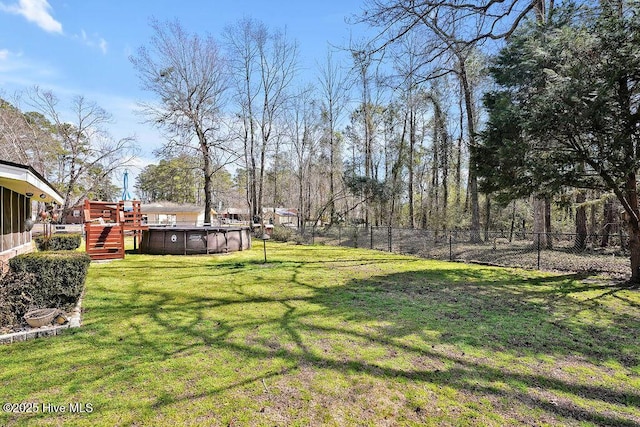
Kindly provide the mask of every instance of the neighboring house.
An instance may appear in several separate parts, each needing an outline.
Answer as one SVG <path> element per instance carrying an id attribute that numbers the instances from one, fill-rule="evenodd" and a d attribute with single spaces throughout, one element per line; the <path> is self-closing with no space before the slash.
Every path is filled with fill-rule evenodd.
<path id="1" fill-rule="evenodd" d="M 232 207 L 221 210 L 218 216 L 222 219 L 227 223 L 242 222 L 248 222 L 250 218 L 250 212 L 248 208 L 243 209 L 239 208 L 230 208 Z"/>
<path id="2" fill-rule="evenodd" d="M 276 209 L 276 216 L 277 224 L 285 225 L 298 226 L 298 213 L 297 209 Z"/>
<path id="3" fill-rule="evenodd" d="M 31 242 L 31 228 L 29 223 L 32 219 L 32 201 L 63 204 L 63 197 L 37 172 L 29 166 L 0 160 L 0 229 L 1 233 L 0 246 L 0 270 L 5 271 L 8 259 L 19 254 L 29 252 L 34 248 Z"/>
<path id="4" fill-rule="evenodd" d="M 266 221 L 271 224 L 277 225 L 281 225 L 298 226 L 298 213 L 296 209 L 282 208 L 263 208 L 263 215 Z"/>
<path id="5" fill-rule="evenodd" d="M 204 207 L 190 204 L 179 204 L 168 202 L 157 202 L 155 203 L 145 204 L 141 205 L 141 211 L 144 218 L 146 218 L 146 223 L 150 225 L 165 225 L 178 226 L 182 225 L 197 226 L 202 226 L 204 223 L 205 212 Z M 215 218 L 216 213 L 212 209 L 212 218 Z"/>

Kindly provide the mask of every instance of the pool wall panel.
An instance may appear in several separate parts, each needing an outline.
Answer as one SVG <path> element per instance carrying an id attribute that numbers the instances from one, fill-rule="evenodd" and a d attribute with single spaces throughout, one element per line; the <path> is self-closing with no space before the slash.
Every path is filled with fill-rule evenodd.
<path id="1" fill-rule="evenodd" d="M 148 254 L 166 254 L 179 255 L 221 253 L 251 249 L 251 234 L 249 228 L 201 227 L 190 228 L 166 227 L 151 228 L 144 230 L 141 245 L 141 252 Z"/>

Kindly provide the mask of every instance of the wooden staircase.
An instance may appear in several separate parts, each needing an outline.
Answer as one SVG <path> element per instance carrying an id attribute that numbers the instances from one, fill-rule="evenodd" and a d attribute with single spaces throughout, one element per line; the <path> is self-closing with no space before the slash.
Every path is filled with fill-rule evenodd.
<path id="1" fill-rule="evenodd" d="M 124 233 L 123 227 L 119 220 L 119 214 L 118 203 L 108 202 L 101 202 L 85 200 L 84 209 L 86 251 L 93 260 L 118 259 L 124 258 Z"/>
<path id="2" fill-rule="evenodd" d="M 102 202 L 85 200 L 84 205 L 84 222 L 85 228 L 86 250 L 92 260 L 121 259 L 125 257 L 124 244 L 125 232 L 134 234 L 134 244 L 138 245 L 143 229 L 149 228 L 142 224 L 142 216 L 139 201 Z"/>

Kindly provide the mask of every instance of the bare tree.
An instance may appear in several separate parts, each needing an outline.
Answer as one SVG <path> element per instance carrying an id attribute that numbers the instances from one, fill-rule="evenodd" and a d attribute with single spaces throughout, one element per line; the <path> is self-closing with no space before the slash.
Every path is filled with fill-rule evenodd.
<path id="1" fill-rule="evenodd" d="M 423 55 L 424 43 L 424 38 L 415 33 L 404 38 L 398 47 L 398 51 L 394 56 L 394 67 L 398 75 L 399 81 L 398 85 L 406 112 L 406 117 L 403 135 L 408 134 L 408 146 L 406 163 L 408 174 L 407 182 L 409 227 L 415 229 L 415 176 L 416 152 L 418 141 L 418 125 L 421 105 L 424 98 L 421 93 L 421 78 L 417 75 L 418 66 Z"/>
<path id="2" fill-rule="evenodd" d="M 320 94 L 322 109 L 322 117 L 324 124 L 324 140 L 327 141 L 329 154 L 329 205 L 328 209 L 331 223 L 336 222 L 336 209 L 334 197 L 336 190 L 338 177 L 340 177 L 341 165 L 341 154 L 340 139 L 337 133 L 337 126 L 346 106 L 348 89 L 346 77 L 341 70 L 340 64 L 335 62 L 331 51 L 328 50 L 326 60 L 319 68 L 319 75 L 318 79 L 320 87 Z"/>
<path id="3" fill-rule="evenodd" d="M 53 181 L 61 189 L 64 196 L 63 219 L 72 207 L 104 186 L 105 181 L 110 181 L 114 172 L 130 164 L 136 153 L 135 139 L 131 137 L 114 140 L 104 128 L 113 122 L 111 115 L 95 103 L 87 100 L 82 96 L 74 96 L 70 106 L 71 118 L 64 116 L 57 97 L 52 92 L 35 87 L 28 92 L 27 103 L 43 115 L 51 124 L 54 137 L 60 145 L 58 156 L 60 166 L 57 171 L 52 171 Z"/>
<path id="4" fill-rule="evenodd" d="M 58 141 L 53 138 L 51 123 L 39 112 L 21 112 L 20 107 L 21 100 L 19 96 L 12 103 L 0 98 L 0 158 L 7 160 L 29 165 L 43 175 L 48 176 L 56 162 L 56 155 L 60 148 Z"/>
<path id="5" fill-rule="evenodd" d="M 139 76 L 143 88 L 157 96 L 158 100 L 154 103 L 142 103 L 143 109 L 150 122 L 169 134 L 168 148 L 175 145 L 190 146 L 195 142 L 195 147 L 201 155 L 204 181 L 205 209 L 205 223 L 211 223 L 211 210 L 213 206 L 213 174 L 234 158 L 233 151 L 229 150 L 227 138 L 221 137 L 223 121 L 223 110 L 228 83 L 227 65 L 214 38 L 209 35 L 203 38 L 196 34 L 188 34 L 177 21 L 161 22 L 155 20 L 150 23 L 154 33 L 147 47 L 139 48 L 136 56 L 131 56 L 130 59 Z M 220 156 L 220 151 L 229 152 L 230 156 Z M 214 154 L 220 158 L 214 160 Z"/>
<path id="6" fill-rule="evenodd" d="M 533 5 L 526 6 L 522 15 L 513 16 L 513 8 L 518 4 L 518 0 L 511 0 L 508 6 L 501 2 L 488 1 L 484 4 L 470 3 L 466 4 L 455 1 L 436 2 L 429 0 L 408 2 L 401 0 L 386 2 L 379 0 L 369 0 L 365 9 L 367 12 L 358 20 L 382 29 L 373 41 L 373 51 L 382 50 L 406 37 L 415 30 L 427 31 L 434 43 L 430 50 L 423 57 L 422 62 L 417 68 L 428 68 L 425 79 L 432 79 L 451 72 L 458 77 L 464 102 L 469 153 L 469 193 L 471 205 L 471 241 L 480 241 L 480 215 L 474 149 L 476 142 L 477 115 L 475 91 L 468 67 L 477 45 L 481 40 L 502 38 L 512 33 L 520 21 L 529 11 L 534 9 Z"/>
<path id="7" fill-rule="evenodd" d="M 459 36 L 451 38 L 452 42 L 472 45 L 487 40 L 501 40 L 510 36 L 527 16 L 534 12 L 539 18 L 547 15 L 553 8 L 554 0 L 511 0 L 503 1 L 487 0 L 468 2 L 453 0 L 419 0 L 415 1 L 399 0 L 366 0 L 363 8 L 364 14 L 354 20 L 358 22 L 365 22 L 381 28 L 380 32 L 375 36 L 373 41 L 384 47 L 395 42 L 414 30 L 423 26 L 426 20 L 438 21 L 438 27 L 447 34 Z M 455 31 L 456 28 L 465 28 L 464 33 Z"/>
<path id="8" fill-rule="evenodd" d="M 246 18 L 241 20 L 234 26 L 230 26 L 225 29 L 225 37 L 235 78 L 235 99 L 239 109 L 238 115 L 241 120 L 241 138 L 244 143 L 244 159 L 248 174 L 248 200 L 253 217 L 261 217 L 264 194 L 267 153 L 272 143 L 277 137 L 277 124 L 283 113 L 289 96 L 288 90 L 297 73 L 298 61 L 298 48 L 296 43 L 288 40 L 286 33 L 279 31 L 271 31 L 261 22 Z"/>
<path id="9" fill-rule="evenodd" d="M 306 87 L 299 90 L 291 100 L 290 105 L 287 110 L 288 138 L 290 139 L 295 178 L 297 182 L 297 200 L 299 224 L 299 228 L 304 232 L 306 220 L 311 215 L 307 190 L 310 186 L 313 161 L 318 149 L 320 124 L 317 116 L 318 114 L 316 103 L 313 98 L 313 87 Z"/>
<path id="10" fill-rule="evenodd" d="M 233 78 L 233 99 L 238 108 L 238 116 L 240 123 L 238 134 L 243 143 L 244 151 L 244 163 L 246 170 L 247 202 L 253 217 L 260 215 L 258 208 L 258 190 L 257 167 L 258 148 L 257 101 L 261 88 L 261 82 L 258 74 L 259 70 L 259 45 L 266 43 L 267 29 L 264 24 L 249 18 L 243 18 L 234 25 L 225 27 L 224 36 Z"/>

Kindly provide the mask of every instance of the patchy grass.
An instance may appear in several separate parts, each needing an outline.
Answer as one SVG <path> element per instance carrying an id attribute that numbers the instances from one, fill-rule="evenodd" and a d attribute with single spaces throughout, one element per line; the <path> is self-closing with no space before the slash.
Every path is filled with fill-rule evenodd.
<path id="1" fill-rule="evenodd" d="M 559 275 L 431 261 L 373 251 L 317 246 L 308 247 L 268 243 L 269 264 L 262 264 L 262 244 L 250 251 L 221 256 L 161 256 L 127 255 L 126 260 L 92 265 L 88 277 L 83 328 L 55 337 L 0 347 L 0 386 L 3 402 L 33 402 L 39 413 L 0 414 L 0 425 L 431 425 L 595 425 L 640 426 L 640 293 L 573 275 Z M 70 403 L 91 404 L 91 413 L 68 413 Z M 43 413 L 43 405 L 67 406 L 67 413 Z"/>

